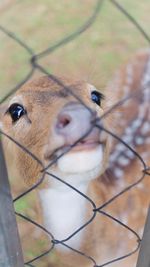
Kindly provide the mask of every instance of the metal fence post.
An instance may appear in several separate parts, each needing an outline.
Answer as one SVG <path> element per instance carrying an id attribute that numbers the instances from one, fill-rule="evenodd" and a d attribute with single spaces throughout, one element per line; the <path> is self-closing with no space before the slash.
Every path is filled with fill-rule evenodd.
<path id="1" fill-rule="evenodd" d="M 10 189 L 7 172 L 3 152 L 1 141 L 0 142 L 0 267 L 23 267 L 24 265 L 23 260 L 22 251 L 19 239 L 18 231 L 14 211 Z"/>
<path id="2" fill-rule="evenodd" d="M 150 209 L 149 207 L 148 215 L 145 226 L 143 237 L 141 245 L 141 248 L 139 254 L 137 265 L 137 267 L 150 267 Z"/>

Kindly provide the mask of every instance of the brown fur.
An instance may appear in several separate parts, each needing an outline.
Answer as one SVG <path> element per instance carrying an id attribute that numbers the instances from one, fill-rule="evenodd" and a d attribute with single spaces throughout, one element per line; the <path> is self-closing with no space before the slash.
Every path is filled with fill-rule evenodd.
<path id="1" fill-rule="evenodd" d="M 20 95 L 23 99 L 24 105 L 28 111 L 28 118 L 22 120 L 12 127 L 12 122 L 8 114 L 4 116 L 2 111 L 1 118 L 3 125 L 3 131 L 12 137 L 35 154 L 43 163 L 44 160 L 43 149 L 47 144 L 52 152 L 56 149 L 51 128 L 59 112 L 66 103 L 77 101 L 71 94 L 47 77 L 42 77 L 34 81 L 29 82 L 25 85 L 17 92 L 16 96 Z M 136 247 L 136 238 L 129 237 L 129 233 L 127 230 L 103 215 L 97 213 L 96 218 L 86 227 L 84 239 L 80 250 L 86 254 L 96 259 L 97 264 L 102 264 L 107 258 L 107 261 L 125 254 L 132 250 Z M 150 183 L 146 176 L 141 187 L 136 187 L 123 195 L 107 206 L 105 210 L 117 218 L 121 220 L 125 213 L 128 225 L 138 232 L 144 226 L 146 211 L 150 199 L 149 192 Z M 88 192 L 88 196 L 94 201 L 97 207 L 101 206 L 104 203 L 119 192 L 126 186 L 138 180 L 140 176 L 142 169 L 139 163 L 138 159 L 134 158 L 128 166 L 122 167 L 124 174 L 122 178 L 123 185 L 118 183 L 113 171 L 109 170 L 109 176 L 107 171 L 97 179 L 91 182 Z M 29 185 L 31 185 L 38 181 L 41 176 L 40 170 L 43 167 L 10 141 L 4 138 L 6 159 L 9 165 L 15 163 L 15 173 Z M 141 99 L 139 90 L 138 97 L 130 99 L 127 103 L 120 106 L 108 115 L 105 125 L 110 131 L 114 132 L 121 137 L 125 129 L 136 116 Z M 104 112 L 108 110 L 110 106 L 123 97 L 123 87 L 126 83 L 126 65 L 120 72 L 117 79 L 109 85 L 106 94 L 106 100 L 103 105 Z M 130 86 L 130 92 L 137 92 L 140 88 L 141 82 L 149 54 L 144 52 L 136 56 L 131 63 L 133 70 L 133 80 Z M 89 260 L 75 253 L 69 252 L 67 255 L 56 251 L 59 260 L 53 265 L 58 266 L 72 267 L 79 266 L 91 267 L 94 264 Z M 95 105 L 91 100 L 86 90 L 87 86 L 85 82 L 75 82 L 70 79 L 61 78 L 61 81 L 67 86 L 71 87 L 76 95 L 91 109 L 95 109 Z M 114 264 L 110 266 L 132 267 L 136 259 L 137 255 Z M 136 147 L 136 151 L 141 155 L 149 148 L 144 144 Z M 87 202 L 87 220 L 89 220 L 93 214 L 91 205 Z M 110 154 L 114 151 L 118 141 L 112 139 Z M 116 116 L 117 112 L 121 114 L 124 125 L 120 125 Z M 99 116 L 104 114 L 100 107 L 99 112 Z M 116 169 L 116 163 L 114 163 L 112 169 Z M 46 181 L 44 181 L 42 187 L 46 187 Z M 51 258 L 48 266 L 51 266 Z M 147 121 L 149 115 L 147 113 Z M 146 164 L 149 164 L 149 159 Z"/>

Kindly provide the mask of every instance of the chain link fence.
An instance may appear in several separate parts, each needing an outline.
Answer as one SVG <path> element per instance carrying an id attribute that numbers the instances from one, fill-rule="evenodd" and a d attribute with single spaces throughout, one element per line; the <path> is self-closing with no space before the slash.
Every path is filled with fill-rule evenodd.
<path id="1" fill-rule="evenodd" d="M 80 141 L 87 136 L 89 132 L 84 136 L 83 136 L 66 151 L 49 164 L 46 168 L 43 163 L 30 151 L 16 140 L 1 130 L 0 133 L 16 144 L 17 146 L 35 160 L 41 167 L 41 178 L 38 182 L 15 198 L 13 201 L 15 203 L 21 200 L 25 196 L 31 193 L 43 183 L 46 175 L 64 184 L 65 186 L 70 188 L 87 201 L 91 206 L 92 217 L 84 224 L 80 226 L 77 230 L 64 240 L 56 240 L 52 233 L 51 233 L 42 225 L 33 219 L 26 216 L 26 215 L 16 212 L 16 216 L 27 222 L 50 236 L 51 244 L 46 250 L 24 262 L 24 265 L 32 267 L 39 266 L 38 264 L 39 260 L 43 260 L 46 256 L 50 257 L 55 247 L 60 246 L 66 247 L 76 255 L 78 254 L 87 259 L 92 266 L 110 266 L 119 262 L 122 264 L 122 260 L 131 256 L 139 250 L 141 239 L 137 232 L 129 226 L 108 212 L 104 211 L 106 207 L 108 207 L 118 199 L 131 190 L 133 190 L 138 185 L 142 183 L 145 177 L 149 175 L 149 166 L 147 166 L 145 161 L 140 154 L 139 154 L 126 142 L 114 133 L 99 124 L 99 121 L 96 120 L 92 123 L 90 132 L 94 126 L 100 130 L 105 132 L 113 137 L 118 142 L 124 145 L 128 150 L 132 152 L 143 167 L 141 173 L 139 173 L 140 177 L 121 191 L 100 206 L 96 206 L 93 200 L 65 181 L 60 177 L 58 177 L 49 172 L 48 170 L 59 158 L 64 156 L 67 153 Z M 133 234 L 137 240 L 137 246 L 132 248 L 134 249 L 125 255 L 121 255 L 106 262 L 99 264 L 91 255 L 87 255 L 83 252 L 67 245 L 67 241 L 79 233 L 79 232 L 87 227 L 94 221 L 98 213 L 110 219 L 110 223 L 115 222 L 122 228 Z M 27 43 L 20 39 L 13 33 L 2 26 L 0 26 L 0 30 L 11 39 L 20 45 L 28 54 L 30 59 L 29 63 L 30 69 L 25 78 L 18 84 L 10 90 L 10 92 L 3 97 L 0 102 L 1 104 L 17 91 L 25 83 L 33 76 L 35 70 L 39 70 L 43 74 L 48 75 L 54 82 L 65 90 L 83 105 L 91 111 L 76 94 L 70 87 L 64 85 L 63 82 L 46 70 L 38 61 L 43 58 L 72 41 L 89 29 L 97 19 L 103 9 L 102 10 L 104 0 L 97 0 L 95 7 L 91 12 L 91 16 L 87 18 L 86 22 L 75 31 L 50 47 L 38 54 L 35 54 L 33 50 L 29 47 Z M 136 27 L 139 32 L 147 41 L 149 46 L 150 38 L 137 21 L 115 0 L 110 0 L 110 5 L 113 5 L 128 20 Z M 130 93 L 126 98 L 122 99 L 109 109 L 99 120 L 102 120 L 118 107 L 122 105 L 131 98 L 132 99 L 138 97 L 137 93 Z M 145 90 L 150 89 L 150 79 L 142 89 Z M 15 241 L 16 245 L 21 253 L 20 247 L 17 240 Z M 22 262 L 22 258 L 18 261 Z"/>

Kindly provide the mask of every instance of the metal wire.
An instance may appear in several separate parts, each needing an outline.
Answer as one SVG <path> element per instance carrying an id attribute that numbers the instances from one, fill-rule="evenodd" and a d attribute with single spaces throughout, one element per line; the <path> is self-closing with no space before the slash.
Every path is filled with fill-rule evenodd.
<path id="1" fill-rule="evenodd" d="M 96 267 L 101 267 L 111 265 L 112 263 L 120 261 L 134 254 L 139 248 L 141 239 L 137 233 L 129 226 L 125 224 L 104 210 L 108 206 L 117 199 L 122 197 L 127 192 L 134 189 L 136 185 L 142 182 L 146 175 L 150 175 L 150 167 L 146 165 L 144 159 L 127 143 L 114 133 L 102 126 L 100 122 L 119 106 L 120 106 L 130 99 L 138 96 L 138 89 L 137 92 L 129 94 L 126 98 L 122 99 L 113 105 L 100 119 L 98 117 L 91 125 L 91 127 L 87 133 L 79 139 L 58 157 L 54 159 L 51 163 L 46 166 L 42 163 L 40 159 L 16 140 L 1 130 L 0 133 L 16 144 L 16 146 L 33 159 L 34 159 L 41 168 L 41 177 L 38 182 L 29 188 L 14 199 L 14 203 L 15 203 L 34 190 L 42 184 L 47 174 L 51 179 L 56 180 L 68 187 L 83 198 L 90 204 L 92 213 L 91 218 L 89 219 L 69 236 L 62 240 L 56 240 L 52 234 L 44 227 L 23 214 L 16 212 L 16 216 L 17 216 L 38 228 L 42 231 L 50 236 L 51 240 L 51 246 L 44 252 L 25 262 L 25 266 L 35 267 L 38 260 L 51 253 L 55 246 L 60 245 L 66 247 L 71 251 L 87 259 Z M 97 207 L 93 200 L 88 196 L 79 191 L 79 190 L 59 177 L 48 171 L 48 170 L 56 161 L 67 153 L 92 131 L 93 127 L 96 127 L 100 130 L 105 132 L 121 143 L 132 152 L 143 167 L 143 170 L 139 178 L 134 182 L 126 187 L 121 191 L 101 205 L 102 206 Z M 65 243 L 82 230 L 86 228 L 95 218 L 98 213 L 110 220 L 115 222 L 121 227 L 132 233 L 137 240 L 137 246 L 131 250 L 128 254 L 120 256 L 104 263 L 102 265 L 98 265 L 95 259 L 81 251 L 74 249 Z M 38 54 L 35 54 L 25 41 L 21 40 L 16 34 L 11 32 L 0 24 L 0 31 L 1 31 L 24 49 L 25 49 L 29 56 L 29 62 L 30 70 L 24 79 L 13 88 L 0 100 L 0 104 L 2 103 L 32 77 L 36 69 L 50 77 L 55 83 L 59 85 L 73 96 L 80 103 L 92 113 L 92 111 L 76 94 L 73 90 L 73 88 L 66 86 L 56 77 L 50 73 L 43 67 L 39 64 L 38 60 L 52 53 L 63 46 L 72 41 L 88 30 L 96 20 L 100 13 L 104 0 L 98 0 L 91 14 L 85 23 L 69 35 L 66 36 L 53 45 Z M 136 20 L 117 1 L 113 0 L 108 1 L 117 8 L 119 12 L 126 16 L 129 21 L 136 27 L 139 32 L 148 42 L 150 45 L 150 38 L 148 35 Z M 149 87 L 148 83 L 145 88 Z"/>

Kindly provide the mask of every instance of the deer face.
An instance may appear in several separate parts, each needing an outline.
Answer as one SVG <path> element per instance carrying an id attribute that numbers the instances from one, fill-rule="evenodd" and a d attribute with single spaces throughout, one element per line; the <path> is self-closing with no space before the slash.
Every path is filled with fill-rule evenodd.
<path id="1" fill-rule="evenodd" d="M 74 185 L 74 181 L 79 182 L 96 178 L 103 172 L 106 166 L 106 162 L 108 146 L 108 139 L 105 133 L 101 130 L 93 125 L 94 120 L 103 114 L 102 104 L 102 94 L 97 91 L 93 86 L 83 82 L 75 82 L 71 80 L 61 79 L 62 83 L 70 88 L 77 97 L 77 98 L 49 78 L 45 76 L 34 81 L 29 82 L 20 89 L 12 98 L 1 113 L 1 122 L 2 130 L 30 151 L 42 162 L 45 167 L 52 163 L 51 167 L 46 170 L 70 183 Z M 4 137 L 4 143 L 7 161 L 9 165 L 15 165 L 16 174 L 23 178 L 27 183 L 32 184 L 36 182 L 40 179 L 42 166 L 28 154 L 26 153 L 9 139 Z M 45 183 L 52 184 L 50 176 L 46 176 Z M 76 146 L 72 147 L 75 142 Z M 82 102 L 77 99 L 78 97 Z"/>

